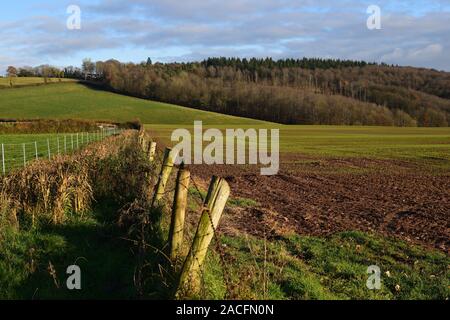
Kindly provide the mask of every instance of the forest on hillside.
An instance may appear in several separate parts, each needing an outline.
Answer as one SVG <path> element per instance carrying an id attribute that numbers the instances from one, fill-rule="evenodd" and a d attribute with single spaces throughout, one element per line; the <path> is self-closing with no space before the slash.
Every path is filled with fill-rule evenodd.
<path id="1" fill-rule="evenodd" d="M 276 60 L 270 59 L 209 58 L 201 62 L 181 63 L 153 64 L 151 59 L 139 64 L 121 62 L 114 60 L 92 62 L 88 59 L 84 60 L 82 69 L 70 67 L 63 70 L 66 77 L 90 79 L 100 82 L 110 90 L 134 96 L 206 110 L 287 124 L 361 125 L 414 126 L 439 127 L 448 126 L 450 121 L 450 73 L 435 70 L 370 63 L 358 61 L 323 59 L 290 59 Z"/>

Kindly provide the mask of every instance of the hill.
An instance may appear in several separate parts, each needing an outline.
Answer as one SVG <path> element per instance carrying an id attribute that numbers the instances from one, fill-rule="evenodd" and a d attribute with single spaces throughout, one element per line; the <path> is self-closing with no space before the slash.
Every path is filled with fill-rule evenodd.
<path id="1" fill-rule="evenodd" d="M 449 95 L 450 73 L 424 69 L 357 63 L 326 61 L 257 60 L 221 59 L 190 63 L 150 64 L 126 64 L 113 60 L 97 63 L 96 75 L 98 79 L 103 79 L 103 84 L 109 89 L 131 95 L 199 109 L 287 124 L 354 125 L 448 127 L 450 118 L 450 104 Z"/>
<path id="2" fill-rule="evenodd" d="M 0 91 L 0 118 L 19 118 L 28 119 L 32 118 L 57 119 L 87 119 L 123 122 L 139 119 L 146 124 L 192 124 L 196 120 L 201 120 L 208 124 L 219 124 L 224 123 L 248 125 L 255 124 L 262 124 L 263 122 L 255 120 L 236 117 L 198 110 L 194 110 L 174 105 L 145 100 L 93 89 L 78 83 L 64 83 L 37 87 L 25 87 L 18 89 L 5 89 Z"/>

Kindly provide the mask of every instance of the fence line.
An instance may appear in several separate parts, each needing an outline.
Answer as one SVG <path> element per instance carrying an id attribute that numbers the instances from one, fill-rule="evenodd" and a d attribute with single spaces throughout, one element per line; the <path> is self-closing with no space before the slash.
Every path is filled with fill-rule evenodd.
<path id="1" fill-rule="evenodd" d="M 5 175 L 13 170 L 25 167 L 31 162 L 40 159 L 51 159 L 57 155 L 68 154 L 85 146 L 93 142 L 100 141 L 110 136 L 120 133 L 121 129 L 104 129 L 94 132 L 84 132 L 61 134 L 57 134 L 53 137 L 37 139 L 29 142 L 15 143 L 8 144 L 6 143 L 1 143 L 1 174 Z"/>
<path id="2" fill-rule="evenodd" d="M 213 239 L 220 258 L 220 263 L 222 267 L 225 285 L 227 290 L 227 295 L 231 294 L 231 284 L 230 267 L 226 261 L 224 250 L 217 232 L 217 228 L 231 191 L 226 179 L 213 176 L 210 183 L 207 194 L 204 196 L 190 172 L 185 168 L 183 162 L 179 167 L 174 190 L 166 190 L 167 181 L 174 166 L 173 162 L 175 155 L 172 149 L 166 147 L 163 158 L 156 150 L 156 143 L 146 138 L 145 131 L 141 130 L 138 137 L 142 149 L 151 163 L 153 162 L 155 157 L 161 168 L 160 173 L 151 198 L 151 206 L 160 205 L 167 201 L 172 202 L 172 199 L 168 200 L 166 195 L 171 195 L 174 191 L 170 228 L 168 238 L 168 259 L 175 274 L 175 298 L 181 298 L 189 296 L 197 296 L 202 290 L 204 278 L 203 267 L 208 249 Z M 193 239 L 186 233 L 184 220 L 188 205 L 189 185 L 190 181 L 197 193 L 192 198 L 198 207 L 199 222 Z M 181 255 L 181 248 L 185 238 L 189 238 L 188 243 L 189 251 L 186 256 Z M 178 268 L 180 259 L 183 263 L 181 269 Z"/>

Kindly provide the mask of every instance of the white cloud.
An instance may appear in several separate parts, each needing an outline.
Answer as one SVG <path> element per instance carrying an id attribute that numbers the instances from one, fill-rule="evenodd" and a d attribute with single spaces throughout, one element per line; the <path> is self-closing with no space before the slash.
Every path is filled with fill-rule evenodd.
<path id="1" fill-rule="evenodd" d="M 402 64 L 406 64 L 450 70 L 449 52 L 450 36 L 450 13 L 438 5 L 444 5 L 446 1 L 416 1 L 413 7 L 409 1 L 400 1 L 396 7 L 391 0 L 378 0 L 382 10 L 382 30 L 367 31 L 366 24 L 368 3 L 355 0 L 332 1 L 292 0 L 181 0 L 100 0 L 95 4 L 89 4 L 80 0 L 82 11 L 82 31 L 69 31 L 64 28 L 66 16 L 49 11 L 47 15 L 31 16 L 12 22 L 0 22 L 0 51 L 5 56 L 0 61 L 0 73 L 9 64 L 24 65 L 39 61 L 48 63 L 53 59 L 63 60 L 67 57 L 90 56 L 93 52 L 109 50 L 113 52 L 142 51 L 161 52 L 155 56 L 163 60 L 176 60 L 177 56 L 172 48 L 179 48 L 179 60 L 198 59 L 214 55 L 292 57 L 313 56 L 356 59 Z M 128 60 L 129 56 L 110 56 L 120 60 Z M 167 51 L 171 52 L 170 58 L 162 56 Z"/>

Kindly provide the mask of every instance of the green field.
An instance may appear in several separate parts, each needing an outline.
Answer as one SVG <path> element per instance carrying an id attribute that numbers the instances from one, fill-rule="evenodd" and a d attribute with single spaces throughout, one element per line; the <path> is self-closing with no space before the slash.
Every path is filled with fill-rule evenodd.
<path id="1" fill-rule="evenodd" d="M 445 253 L 418 247 L 380 235 L 349 231 L 325 237 L 314 237 L 286 234 L 269 241 L 245 234 L 223 235 L 220 238 L 230 259 L 227 271 L 235 291 L 233 297 L 243 299 L 449 299 L 449 258 Z M 411 169 L 420 174 L 429 168 L 438 168 L 446 174 L 450 171 L 450 128 L 345 127 L 327 126 L 288 126 L 207 112 L 95 90 L 77 83 L 51 85 L 0 90 L 0 118 L 94 119 L 123 122 L 139 118 L 154 138 L 170 143 L 171 132 L 178 128 L 192 129 L 194 120 L 202 120 L 205 128 L 256 128 L 279 128 L 281 155 L 298 154 L 314 158 L 359 158 L 400 160 L 419 165 Z M 116 215 L 117 209 L 101 201 L 83 218 L 72 217 L 62 226 L 42 226 L 28 230 L 6 232 L 0 239 L 0 297 L 30 299 L 36 293 L 34 288 L 40 288 L 38 298 L 134 298 L 133 275 L 135 265 L 129 249 L 115 223 L 109 220 Z M 67 291 L 57 291 L 46 269 L 50 260 L 55 264 L 59 274 L 64 274 L 66 266 L 79 257 L 83 257 L 82 265 L 86 270 L 90 288 L 75 294 Z M 27 142 L 26 157 L 33 158 L 33 141 L 38 141 L 39 155 L 46 156 L 46 145 L 49 138 L 52 155 L 63 148 L 63 136 L 51 135 L 0 135 L 0 143 L 16 145 L 14 153 L 7 149 L 5 153 L 13 155 L 17 167 L 21 167 L 22 144 Z M 204 279 L 208 290 L 201 298 L 224 299 L 226 291 L 223 278 L 225 270 L 217 250 L 211 250 L 205 266 Z M 366 289 L 367 267 L 372 264 L 378 264 L 384 272 L 389 271 L 389 276 L 384 275 L 382 291 L 371 291 Z M 227 206 L 236 209 L 257 205 L 253 199 L 240 199 L 233 195 Z M 29 253 L 37 248 L 36 260 L 40 268 L 36 273 L 29 265 Z M 190 198 L 189 206 L 197 210 L 198 204 Z M 111 285 L 111 277 L 119 279 Z"/>
<path id="2" fill-rule="evenodd" d="M 196 120 L 201 120 L 209 124 L 224 124 L 222 123 L 255 125 L 263 122 L 254 120 L 222 115 L 216 113 L 194 110 L 177 106 L 130 97 L 103 91 L 94 90 L 77 83 L 33 87 L 26 87 L 18 89 L 7 89 L 0 91 L 0 118 L 19 118 L 28 119 L 32 118 L 61 119 L 88 119 L 123 122 L 139 119 L 146 124 L 191 124 Z"/>
<path id="3" fill-rule="evenodd" d="M 36 87 L 25 87 L 20 89 L 5 89 L 0 92 L 0 118 L 52 118 L 65 119 L 69 118 L 119 121 L 119 122 L 139 119 L 159 138 L 169 141 L 172 130 L 181 127 L 191 129 L 195 120 L 202 120 L 205 128 L 214 127 L 221 129 L 230 128 L 280 128 L 280 151 L 322 157 L 359 157 L 408 160 L 450 169 L 450 128 L 417 128 L 371 127 L 319 126 L 289 126 L 191 109 L 178 106 L 150 101 L 92 89 L 77 83 L 70 83 Z"/>
<path id="4" fill-rule="evenodd" d="M 409 161 L 418 164 L 446 170 L 450 170 L 450 128 L 410 128 L 388 127 L 362 127 L 330 126 L 302 126 L 296 125 L 292 126 L 280 125 L 265 123 L 267 124 L 254 126 L 219 125 L 209 126 L 205 125 L 204 129 L 215 127 L 223 131 L 227 128 L 241 128 L 245 129 L 252 128 L 258 129 L 267 128 L 280 128 L 280 153 L 300 154 L 313 157 L 348 158 L 389 159 Z M 146 125 L 147 129 L 151 131 L 155 137 L 169 144 L 172 131 L 181 126 L 167 125 Z M 182 126 L 192 132 L 193 125 L 187 126 Z"/>
<path id="5" fill-rule="evenodd" d="M 12 82 L 13 87 L 16 86 L 20 87 L 23 86 L 27 86 L 45 84 L 45 82 L 44 78 L 38 77 L 16 77 L 12 78 L 0 78 L 0 88 L 10 88 Z M 47 83 L 71 82 L 72 82 L 76 81 L 72 79 L 59 78 L 47 78 Z"/>

